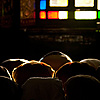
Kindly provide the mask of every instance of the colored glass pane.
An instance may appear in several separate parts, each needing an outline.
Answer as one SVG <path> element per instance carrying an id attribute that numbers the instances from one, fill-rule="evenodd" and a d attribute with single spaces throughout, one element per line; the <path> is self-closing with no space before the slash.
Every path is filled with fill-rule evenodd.
<path id="1" fill-rule="evenodd" d="M 97 9 L 100 10 L 100 0 L 97 0 Z"/>
<path id="2" fill-rule="evenodd" d="M 35 0 L 20 0 L 20 18 L 22 19 L 35 18 L 35 15 L 33 15 L 35 11 Z"/>
<path id="3" fill-rule="evenodd" d="M 59 11 L 59 19 L 68 19 L 68 11 Z"/>
<path id="4" fill-rule="evenodd" d="M 94 0 L 75 0 L 75 7 L 93 7 L 94 5 Z"/>
<path id="5" fill-rule="evenodd" d="M 40 8 L 41 10 L 45 10 L 46 8 L 46 0 L 41 0 L 40 3 Z"/>
<path id="6" fill-rule="evenodd" d="M 1 0 L 0 3 L 1 1 L 0 9 L 1 7 L 1 11 L 0 11 L 2 15 L 11 15 L 12 13 L 12 9 L 13 5 L 12 7 L 12 1 L 10 0 Z"/>
<path id="7" fill-rule="evenodd" d="M 46 19 L 46 12 L 44 11 L 40 11 L 40 19 Z"/>
<path id="8" fill-rule="evenodd" d="M 97 12 L 95 11 L 75 11 L 75 19 L 96 19 L 97 17 Z"/>
<path id="9" fill-rule="evenodd" d="M 48 11 L 48 19 L 58 19 L 58 11 Z"/>
<path id="10" fill-rule="evenodd" d="M 68 5 L 68 0 L 50 0 L 49 2 L 49 6 L 52 7 L 67 7 Z"/>
<path id="11" fill-rule="evenodd" d="M 98 19 L 100 19 L 100 11 L 98 11 Z"/>

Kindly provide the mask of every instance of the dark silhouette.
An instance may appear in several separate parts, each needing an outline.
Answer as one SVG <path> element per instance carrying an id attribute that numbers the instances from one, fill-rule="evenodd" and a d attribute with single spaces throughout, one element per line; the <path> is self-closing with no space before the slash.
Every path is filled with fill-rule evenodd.
<path id="1" fill-rule="evenodd" d="M 0 66 L 0 76 L 5 76 L 11 79 L 11 75 L 8 70 L 8 69 L 2 66 Z"/>
<path id="2" fill-rule="evenodd" d="M 9 71 L 12 76 L 12 73 L 13 69 L 23 63 L 28 62 L 28 60 L 22 59 L 9 59 L 4 61 L 0 64 L 5 67 L 9 70 Z"/>
<path id="3" fill-rule="evenodd" d="M 73 76 L 68 79 L 65 83 L 65 90 L 66 96 L 66 100 L 100 100 L 100 81 L 94 77 L 89 75 L 75 75 L 77 76 Z"/>
<path id="4" fill-rule="evenodd" d="M 20 100 L 21 98 L 21 88 L 14 82 L 7 77 L 3 76 L 0 76 L 0 100 Z"/>
<path id="5" fill-rule="evenodd" d="M 24 83 L 28 78 L 33 77 L 53 77 L 54 73 L 54 70 L 51 68 L 52 67 L 42 62 L 34 61 L 30 61 L 30 62 L 22 64 L 14 69 L 12 73 L 12 76 L 15 82 L 16 82 L 20 85 L 24 84 Z"/>
<path id="6" fill-rule="evenodd" d="M 56 72 L 56 77 L 57 77 L 61 80 L 62 80 L 63 83 L 67 81 L 66 80 L 72 76 L 77 75 L 83 74 L 84 75 L 90 75 L 95 76 L 96 74 L 95 75 L 96 71 L 95 68 L 92 67 L 86 63 L 74 62 L 70 63 L 67 63 L 60 67 Z"/>
<path id="7" fill-rule="evenodd" d="M 50 65 L 51 65 L 51 66 L 55 71 L 59 69 L 59 67 L 60 67 L 64 64 L 68 62 L 72 62 L 72 59 L 67 55 L 59 51 L 54 51 L 50 52 L 43 56 L 40 60 L 41 63 L 41 61 L 46 63 Z"/>
<path id="8" fill-rule="evenodd" d="M 65 100 L 63 88 L 62 90 L 62 82 L 57 79 L 48 77 L 32 77 L 28 79 L 22 86 L 23 93 L 22 95 L 22 99 L 20 100 Z"/>

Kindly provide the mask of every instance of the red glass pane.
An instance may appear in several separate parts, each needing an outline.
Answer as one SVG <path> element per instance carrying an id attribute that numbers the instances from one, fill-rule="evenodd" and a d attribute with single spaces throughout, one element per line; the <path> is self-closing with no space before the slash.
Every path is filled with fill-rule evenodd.
<path id="1" fill-rule="evenodd" d="M 58 15 L 58 11 L 48 11 L 48 19 L 59 19 Z"/>
<path id="2" fill-rule="evenodd" d="M 40 19 L 46 19 L 46 12 L 44 11 L 40 11 Z"/>

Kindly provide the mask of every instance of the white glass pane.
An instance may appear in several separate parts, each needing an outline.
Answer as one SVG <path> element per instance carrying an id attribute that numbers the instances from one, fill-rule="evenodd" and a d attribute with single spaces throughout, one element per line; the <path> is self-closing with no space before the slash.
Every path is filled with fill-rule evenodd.
<path id="1" fill-rule="evenodd" d="M 59 11 L 59 19 L 68 19 L 68 11 Z"/>
<path id="2" fill-rule="evenodd" d="M 94 5 L 94 0 L 75 0 L 75 7 L 93 7 Z"/>
<path id="3" fill-rule="evenodd" d="M 96 19 L 97 17 L 97 12 L 95 11 L 75 11 L 75 19 Z"/>
<path id="4" fill-rule="evenodd" d="M 100 10 L 100 0 L 97 0 L 97 9 Z"/>
<path id="5" fill-rule="evenodd" d="M 52 7 L 67 7 L 68 5 L 68 0 L 50 0 L 49 2 L 49 6 Z"/>

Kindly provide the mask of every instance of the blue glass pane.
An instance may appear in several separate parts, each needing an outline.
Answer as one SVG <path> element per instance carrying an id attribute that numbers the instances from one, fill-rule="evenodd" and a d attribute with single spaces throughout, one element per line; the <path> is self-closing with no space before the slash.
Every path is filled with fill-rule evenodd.
<path id="1" fill-rule="evenodd" d="M 40 3 L 40 8 L 41 10 L 45 10 L 46 8 L 46 0 L 41 0 Z"/>

